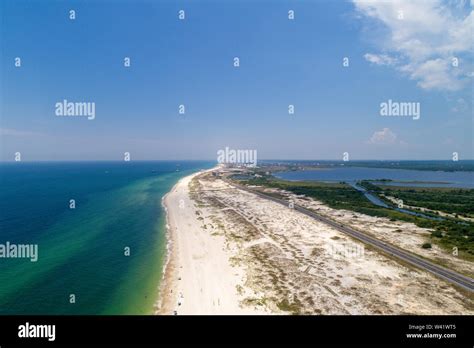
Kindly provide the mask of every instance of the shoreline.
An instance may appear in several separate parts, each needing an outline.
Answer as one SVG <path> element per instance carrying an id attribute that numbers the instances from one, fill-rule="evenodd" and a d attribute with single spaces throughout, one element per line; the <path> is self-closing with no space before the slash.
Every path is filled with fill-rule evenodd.
<path id="1" fill-rule="evenodd" d="M 245 267 L 233 264 L 233 258 L 237 252 L 235 247 L 230 247 L 226 238 L 223 234 L 219 234 L 216 227 L 202 218 L 208 214 L 207 208 L 212 210 L 194 196 L 199 189 L 194 190 L 192 186 L 197 184 L 194 178 L 216 170 L 219 166 L 209 169 L 200 171 L 182 178 L 175 185 L 163 198 L 162 202 L 166 212 L 167 244 L 167 253 L 162 280 L 159 287 L 158 301 L 155 306 L 155 315 L 192 315 L 267 314 L 268 310 L 241 305 L 247 294 L 256 295 L 246 284 L 247 276 Z"/>
<path id="2" fill-rule="evenodd" d="M 185 178 L 192 177 L 200 173 L 199 171 L 179 179 L 173 186 L 170 191 L 163 196 L 161 200 L 161 204 L 165 212 L 165 224 L 166 252 L 165 259 L 162 271 L 162 277 L 158 289 L 158 297 L 154 307 L 154 314 L 172 314 L 164 312 L 171 307 L 172 299 L 170 295 L 173 291 L 173 282 L 174 266 L 176 254 L 174 250 L 175 239 L 173 232 L 172 223 L 169 214 L 169 202 L 167 205 L 167 199 L 172 192 L 175 192 L 178 186 Z M 176 228 L 174 228 L 175 232 Z"/>
<path id="3" fill-rule="evenodd" d="M 191 181 L 194 177 L 203 173 L 212 171 L 218 168 L 220 168 L 217 166 L 210 169 L 201 170 L 181 178 L 178 181 L 161 199 L 161 204 L 165 212 L 166 255 L 162 271 L 162 277 L 158 289 L 158 298 L 154 305 L 154 315 L 169 315 L 173 314 L 174 302 L 177 284 L 177 263 L 177 228 L 174 221 L 170 216 L 170 208 L 171 202 L 169 202 L 170 195 L 178 190 L 176 189 L 186 181 Z"/>
<path id="4" fill-rule="evenodd" d="M 183 178 L 181 178 L 172 188 L 172 189 L 163 196 L 161 200 L 161 204 L 165 212 L 165 223 L 166 253 L 162 271 L 162 277 L 158 289 L 158 297 L 154 307 L 154 314 L 167 314 L 164 312 L 171 304 L 171 299 L 169 294 L 172 290 L 173 259 L 175 255 L 173 251 L 174 242 L 170 224 L 169 211 L 166 200 L 170 193 L 176 190 L 176 188 Z"/>
<path id="5" fill-rule="evenodd" d="M 158 314 L 158 312 L 163 305 L 163 298 L 162 293 L 167 289 L 166 278 L 168 270 L 171 257 L 171 247 L 172 241 L 170 235 L 168 220 L 168 209 L 164 203 L 165 199 L 169 193 L 168 191 L 161 199 L 161 205 L 164 210 L 165 214 L 165 238 L 166 242 L 165 251 L 165 259 L 163 263 L 162 271 L 162 275 L 160 281 L 158 285 L 158 292 L 156 300 L 153 306 L 153 314 Z M 177 183 L 172 187 L 171 191 L 174 189 Z"/>

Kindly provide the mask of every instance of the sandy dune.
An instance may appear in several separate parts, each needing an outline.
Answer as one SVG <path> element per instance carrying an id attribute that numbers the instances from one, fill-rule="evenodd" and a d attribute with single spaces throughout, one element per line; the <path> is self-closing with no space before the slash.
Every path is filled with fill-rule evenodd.
<path id="1" fill-rule="evenodd" d="M 444 266 L 471 277 L 474 277 L 474 265 L 471 261 L 464 260 L 452 253 L 450 253 L 433 243 L 431 249 L 422 249 L 422 244 L 426 242 L 432 242 L 430 229 L 419 227 L 412 223 L 401 221 L 391 221 L 387 218 L 370 216 L 346 210 L 339 210 L 331 208 L 318 201 L 295 195 L 286 191 L 283 195 L 297 204 L 314 211 L 335 221 L 347 224 L 356 229 L 373 236 L 381 240 L 428 259 L 435 261 Z"/>
<path id="2" fill-rule="evenodd" d="M 367 248 L 338 231 L 286 207 L 232 187 L 208 172 L 183 178 L 164 199 L 168 215 L 170 242 L 170 255 L 161 292 L 161 301 L 157 306 L 157 314 L 214 314 L 260 314 L 267 313 L 290 314 L 459 314 L 474 313 L 472 296 L 457 290 L 447 283 L 427 273 L 407 267 L 387 257 Z"/>

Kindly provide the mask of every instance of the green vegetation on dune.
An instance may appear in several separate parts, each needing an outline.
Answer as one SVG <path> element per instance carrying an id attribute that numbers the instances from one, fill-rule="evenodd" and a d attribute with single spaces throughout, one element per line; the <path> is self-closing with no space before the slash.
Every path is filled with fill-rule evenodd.
<path id="1" fill-rule="evenodd" d="M 442 220 L 434 220 L 401 212 L 390 208 L 386 208 L 375 205 L 366 198 L 363 193 L 344 183 L 330 183 L 299 181 L 287 181 L 264 175 L 258 178 L 250 177 L 239 180 L 242 184 L 255 185 L 276 188 L 316 199 L 335 209 L 344 209 L 372 216 L 389 218 L 393 221 L 398 220 L 413 223 L 420 227 L 432 230 L 432 242 L 438 244 L 451 252 L 455 246 L 458 250 L 460 256 L 474 260 L 474 223 L 467 221 L 446 217 Z M 363 182 L 362 185 L 372 193 L 383 199 L 382 193 L 402 199 L 405 204 L 423 207 L 442 208 L 438 210 L 471 216 L 474 212 L 472 203 L 474 195 L 474 190 L 454 189 L 449 190 L 432 188 L 428 189 L 396 187 L 389 187 L 390 192 L 383 186 L 377 186 L 369 182 Z M 388 203 L 393 204 L 384 199 Z"/>
<path id="2" fill-rule="evenodd" d="M 404 201 L 405 205 L 427 208 L 431 210 L 439 211 L 451 214 L 458 214 L 467 217 L 474 217 L 474 190 L 466 189 L 438 188 L 433 188 L 386 186 L 378 186 L 368 183 L 374 192 L 383 193 L 388 196 L 393 196 Z M 368 185 L 363 186 L 368 187 Z"/>
<path id="3" fill-rule="evenodd" d="M 402 200 L 404 206 L 430 209 L 435 212 L 423 212 L 424 215 L 438 216 L 440 212 L 455 215 L 448 216 L 444 216 L 442 220 L 436 221 L 420 217 L 416 217 L 414 222 L 417 226 L 435 230 L 432 233 L 434 241 L 448 249 L 456 247 L 459 251 L 467 253 L 470 258 L 474 257 L 474 223 L 471 221 L 459 219 L 458 216 L 467 217 L 474 217 L 474 189 L 468 189 L 405 187 L 376 185 L 368 181 L 364 181 L 359 184 L 370 192 L 386 202 L 391 203 L 384 196 L 390 196 Z"/>
<path id="4" fill-rule="evenodd" d="M 274 177 L 264 177 L 260 178 L 253 178 L 246 180 L 241 180 L 242 183 L 250 185 L 258 185 L 268 187 L 276 188 L 291 192 L 295 194 L 302 195 L 316 199 L 335 209 L 344 209 L 354 211 L 372 216 L 377 216 L 408 221 L 412 222 L 415 218 L 411 216 L 389 209 L 377 206 L 372 203 L 359 191 L 345 183 L 329 183 L 302 181 L 288 181 L 272 178 Z"/>

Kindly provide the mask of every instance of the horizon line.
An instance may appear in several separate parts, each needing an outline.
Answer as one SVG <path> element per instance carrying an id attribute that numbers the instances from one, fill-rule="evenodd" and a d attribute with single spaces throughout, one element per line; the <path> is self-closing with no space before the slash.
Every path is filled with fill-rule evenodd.
<path id="1" fill-rule="evenodd" d="M 214 159 L 141 159 L 128 161 L 116 159 L 81 159 L 77 160 L 57 159 L 39 159 L 37 160 L 23 160 L 19 161 L 11 160 L 0 160 L 0 163 L 11 163 L 26 162 L 30 163 L 39 162 L 177 162 L 181 161 L 192 162 L 219 162 Z M 346 161 L 339 159 L 261 159 L 256 162 L 270 162 L 268 161 L 277 162 L 290 161 L 313 162 L 317 161 L 324 162 L 338 162 L 345 163 L 366 161 L 383 162 L 427 162 L 431 161 L 448 162 L 457 163 L 455 162 L 474 161 L 474 158 L 462 159 L 455 161 L 451 159 L 375 159 L 353 159 Z"/>

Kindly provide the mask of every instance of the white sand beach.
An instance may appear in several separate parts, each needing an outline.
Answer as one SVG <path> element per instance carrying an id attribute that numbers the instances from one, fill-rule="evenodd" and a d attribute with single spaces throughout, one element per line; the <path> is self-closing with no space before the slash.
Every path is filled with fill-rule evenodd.
<path id="1" fill-rule="evenodd" d="M 195 202 L 189 196 L 189 185 L 193 178 L 203 173 L 196 173 L 180 180 L 164 198 L 164 203 L 167 213 L 167 225 L 169 236 L 169 243 L 170 252 L 164 276 L 158 313 L 163 314 L 262 314 L 266 311 L 248 309 L 244 309 L 239 306 L 240 296 L 237 291 L 237 286 L 243 286 L 245 270 L 231 265 L 232 252 L 225 247 L 225 237 L 212 235 L 209 230 L 203 229 L 196 214 Z"/>

